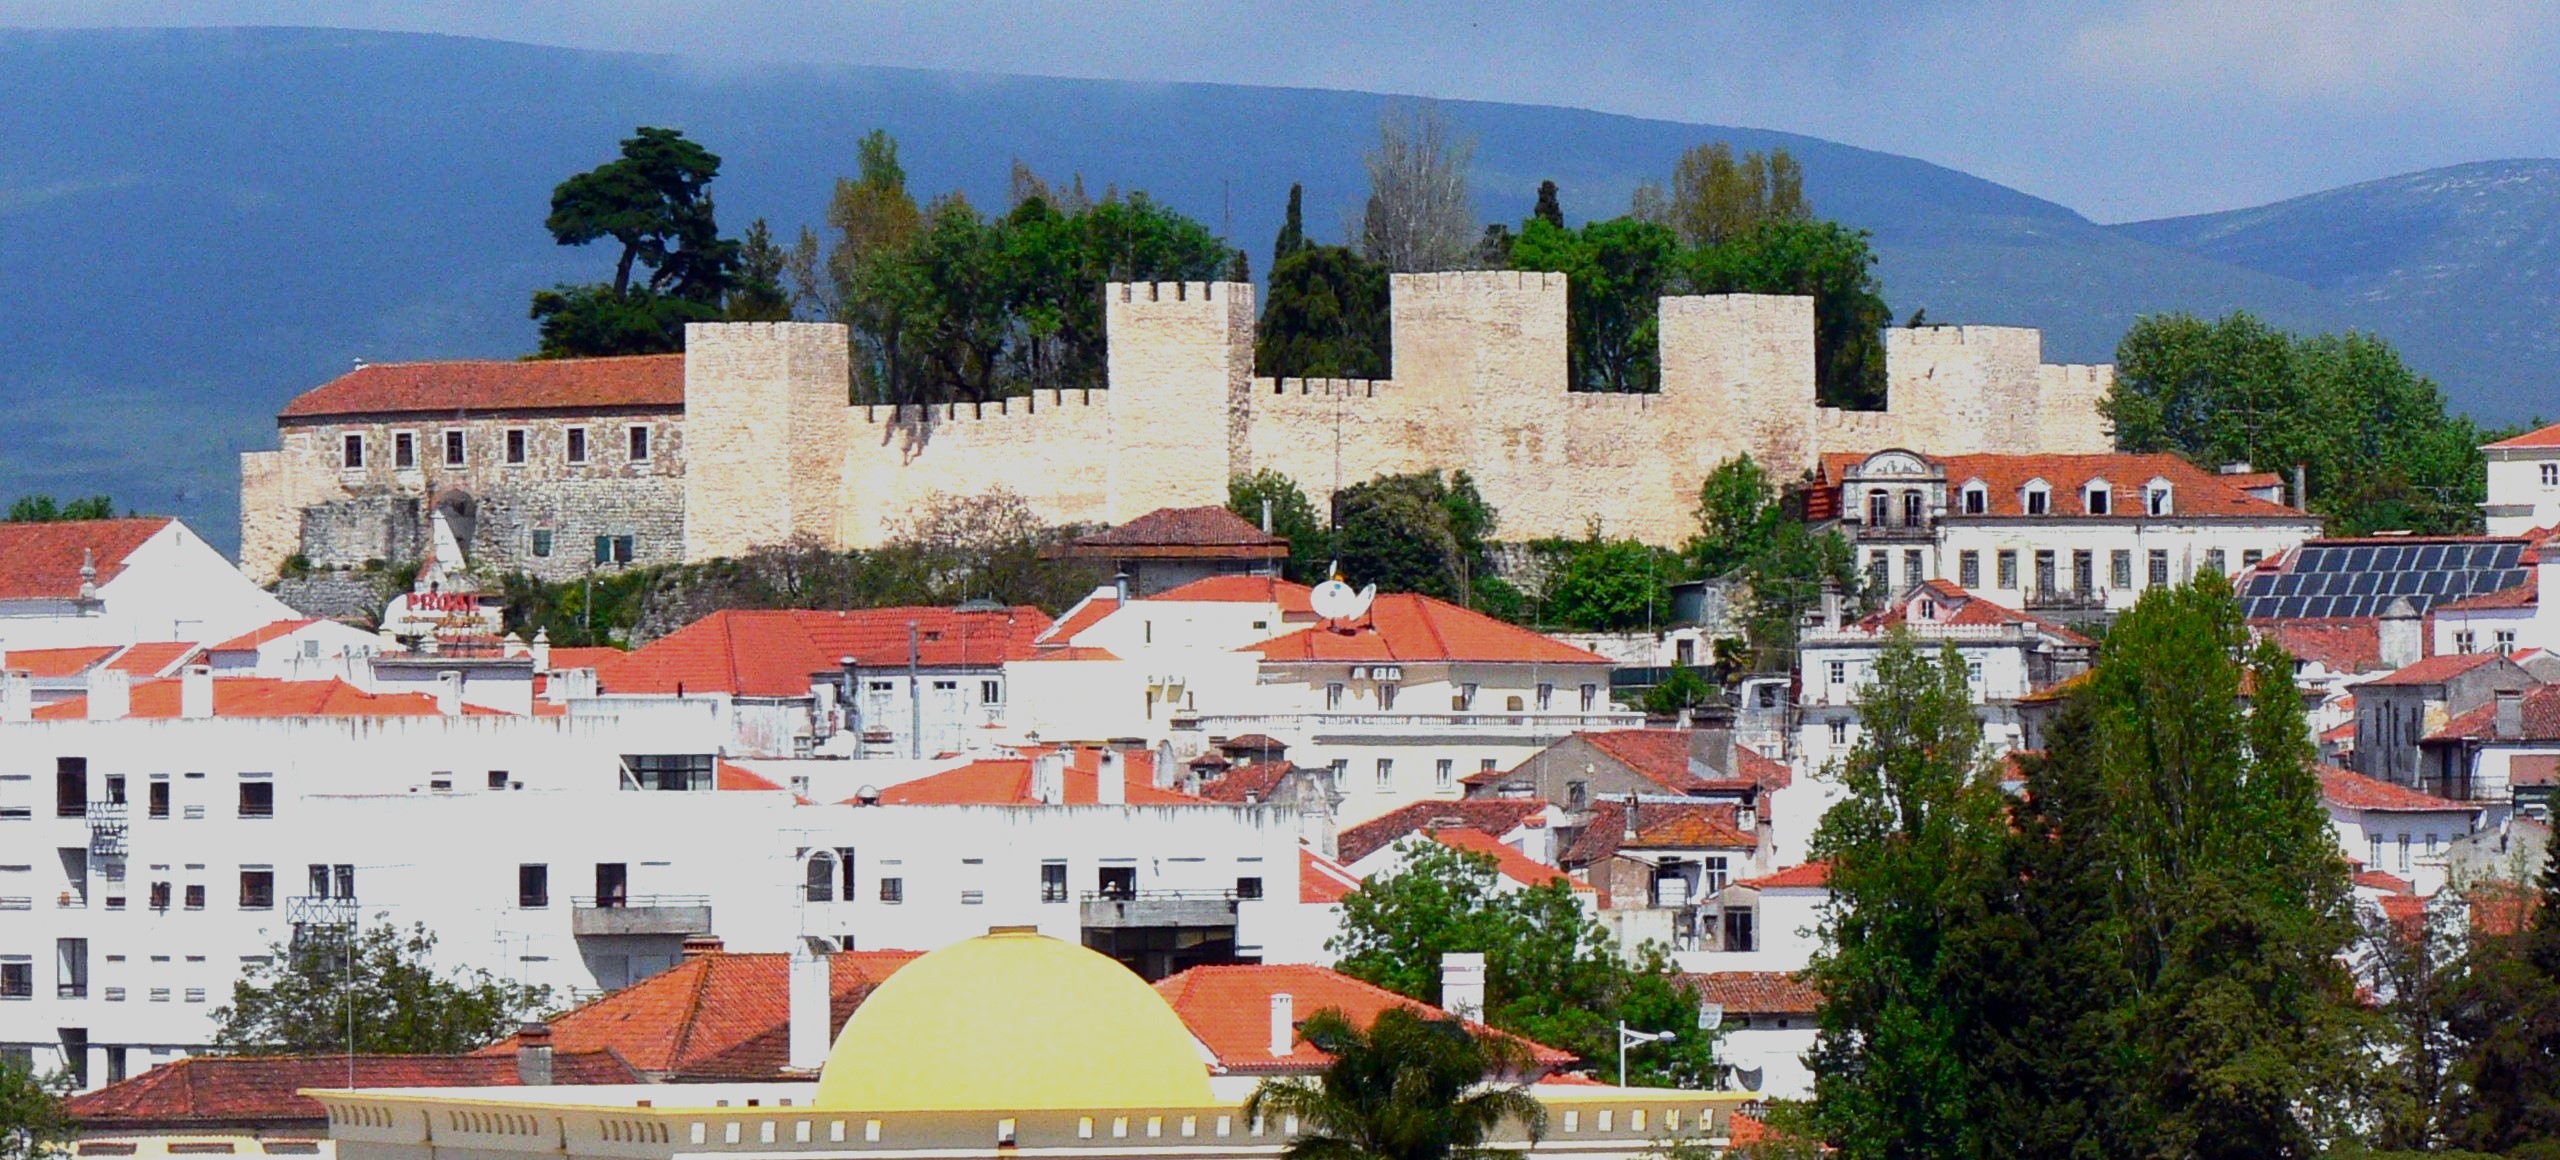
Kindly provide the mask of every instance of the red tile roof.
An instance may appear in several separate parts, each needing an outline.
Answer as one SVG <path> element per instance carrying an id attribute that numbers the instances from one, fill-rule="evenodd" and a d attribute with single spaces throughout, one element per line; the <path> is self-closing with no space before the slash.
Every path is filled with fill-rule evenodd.
<path id="1" fill-rule="evenodd" d="M 41 649 L 17 649 L 0 652 L 0 670 L 24 672 L 35 678 L 57 678 L 79 675 L 120 652 L 120 646 L 107 645 Z"/>
<path id="2" fill-rule="evenodd" d="M 2378 870 L 2365 870 L 2354 873 L 2351 880 L 2354 886 L 2395 894 L 2414 894 L 2414 885 L 2408 881 Z"/>
<path id="3" fill-rule="evenodd" d="M 1487 856 L 1493 859 L 1497 873 L 1515 882 L 1532 887 L 1560 883 L 1577 892 L 1591 892 L 1593 888 L 1555 868 L 1538 862 L 1493 836 L 1471 828 L 1423 831 L 1431 840 L 1455 850 Z"/>
<path id="4" fill-rule="evenodd" d="M 1536 798 L 1473 798 L 1461 800 L 1415 802 L 1339 832 L 1336 839 L 1336 851 L 1344 862 L 1357 862 L 1404 835 L 1430 829 L 1473 829 L 1498 838 L 1546 808 L 1548 803 Z"/>
<path id="5" fill-rule="evenodd" d="M 291 634 L 318 622 L 314 617 L 277 621 L 207 647 L 208 652 L 223 652 L 251 650 Z"/>
<path id="6" fill-rule="evenodd" d="M 680 411 L 684 404 L 685 358 L 681 353 L 625 357 L 513 361 L 458 361 L 374 364 L 359 367 L 295 398 L 279 413 L 279 420 L 403 413 L 432 413 L 444 417 L 484 411 L 635 409 Z"/>
<path id="7" fill-rule="evenodd" d="M 2478 667 L 2500 659 L 2497 653 L 2453 653 L 2426 657 L 2405 667 L 2364 683 L 2375 687 L 2429 685 L 2442 683 Z"/>
<path id="8" fill-rule="evenodd" d="M 1254 801 L 1268 801 L 1280 783 L 1294 771 L 1294 765 L 1284 760 L 1268 760 L 1230 769 L 1213 780 L 1205 780 L 1195 789 L 1198 795 L 1209 800 L 1232 803 L 1243 803 L 1250 799 Z M 1215 761 L 1209 768 L 1229 764 L 1213 752 L 1191 763 L 1197 769 L 1205 762 Z"/>
<path id="9" fill-rule="evenodd" d="M 125 650 L 106 666 L 138 678 L 158 677 L 171 674 L 198 651 L 199 647 L 195 642 L 138 642 Z"/>
<path id="10" fill-rule="evenodd" d="M 1752 1015 L 1761 1014 L 1812 1014 L 1819 1009 L 1820 995 L 1812 986 L 1797 979 L 1791 973 L 1776 971 L 1727 971 L 1690 974 L 1682 977 L 1697 989 L 1699 1001 L 1719 1004 L 1729 1013 Z"/>
<path id="11" fill-rule="evenodd" d="M 981 759 L 948 771 L 881 789 L 878 802 L 883 805 L 976 805 L 1031 806 L 1039 804 L 1032 794 L 1032 761 L 1031 757 Z M 1155 787 L 1153 780 L 1153 753 L 1144 749 L 1123 753 L 1123 775 L 1126 803 L 1133 805 L 1209 805 L 1206 799 Z M 1096 804 L 1100 751 L 1091 749 L 1076 749 L 1062 777 L 1064 804 Z"/>
<path id="12" fill-rule="evenodd" d="M 2142 488 L 2157 477 L 2172 486 L 2172 512 L 2177 517 L 2249 517 L 2307 522 L 2314 519 L 2301 511 L 2251 495 L 2240 481 L 2248 477 L 2217 475 L 2169 453 L 2108 453 L 2081 455 L 2015 455 L 1993 454 L 1922 457 L 1943 470 L 1952 510 L 1965 485 L 1978 480 L 1985 486 L 1987 513 L 1970 517 L 1951 510 L 1947 518 L 1956 520 L 2025 516 L 2023 493 L 2028 482 L 2041 479 L 2050 488 L 2048 518 L 2134 521 L 2149 518 Z M 1831 453 L 1823 456 L 1821 482 L 1836 495 L 1844 481 L 1844 472 L 1861 464 L 1870 456 L 1858 453 Z M 2088 514 L 2084 497 L 2087 483 L 2103 479 L 2109 486 L 2110 500 L 2106 515 Z"/>
<path id="13" fill-rule="evenodd" d="M 2092 643 L 2088 638 L 2065 627 L 1998 605 L 1943 579 L 1929 579 L 1892 604 L 1859 620 L 1858 626 L 1874 633 L 1915 622 L 1917 602 L 1925 598 L 1938 604 L 1934 617 L 1918 623 L 1970 626 L 2014 626 L 2034 628 L 2063 643 L 2084 645 Z"/>
<path id="14" fill-rule="evenodd" d="M 583 668 L 601 669 L 619 664 L 631 655 L 625 649 L 607 646 L 554 646 L 548 654 L 552 670 L 561 670 Z"/>
<path id="15" fill-rule="evenodd" d="M 1332 1058 L 1293 1034 L 1289 1055 L 1271 1055 L 1271 996 L 1284 993 L 1292 997 L 1294 1017 L 1301 1022 L 1322 1010 L 1340 1011 L 1355 1027 L 1365 1028 L 1388 1008 L 1405 1008 L 1433 1018 L 1449 1018 L 1446 1012 L 1323 967 L 1292 964 L 1251 964 L 1195 967 L 1160 980 L 1153 985 L 1227 1073 L 1306 1072 L 1322 1069 Z M 1469 1021 L 1471 1031 L 1512 1039 L 1527 1047 L 1535 1064 L 1550 1069 L 1576 1062 L 1571 1054 Z"/>
<path id="16" fill-rule="evenodd" d="M 2331 805 L 2366 811 L 2405 812 L 2467 811 L 2473 808 L 2467 804 L 2437 797 L 2324 764 L 2319 770 L 2324 800 Z"/>
<path id="17" fill-rule="evenodd" d="M 1337 903 L 1358 889 L 1362 882 L 1361 878 L 1339 863 L 1303 848 L 1300 852 L 1300 900 L 1302 904 L 1321 905 Z"/>
<path id="18" fill-rule="evenodd" d="M 95 563 L 95 583 L 103 587 L 121 572 L 131 552 L 174 522 L 165 518 L 129 518 L 104 520 L 0 523 L 0 599 L 70 599 L 76 597 L 82 583 L 80 572 L 85 558 Z"/>
<path id="19" fill-rule="evenodd" d="M 1734 881 L 1732 885 L 1756 889 L 1827 888 L 1828 866 L 1826 862 L 1814 861 L 1785 868 L 1768 875 Z"/>
<path id="20" fill-rule="evenodd" d="M 300 1089 L 346 1087 L 350 1065 L 348 1056 L 199 1056 L 168 1061 L 123 1081 L 72 1097 L 64 1105 L 79 1127 L 87 1131 L 154 1129 L 168 1131 L 302 1122 L 324 1128 L 327 1114 L 319 1102 L 299 1094 Z M 447 1055 L 360 1055 L 352 1061 L 358 1087 L 476 1087 L 519 1084 L 512 1047 L 505 1054 Z M 552 1065 L 553 1083 L 571 1085 L 638 1083 L 647 1077 L 608 1050 L 559 1050 L 556 1045 Z"/>
<path id="21" fill-rule="evenodd" d="M 1754 788 L 1783 788 L 1792 782 L 1792 769 L 1738 742 L 1731 746 L 1731 769 L 1725 777 L 1702 777 L 1691 767 L 1692 735 L 1688 730 L 1647 728 L 1624 730 L 1583 732 L 1573 735 L 1669 792 L 1690 794 L 1714 791 L 1739 791 Z M 1461 780 L 1468 785 L 1493 784 L 1508 776 L 1509 771 L 1481 771 Z"/>
<path id="22" fill-rule="evenodd" d="M 1124 659 L 1105 648 L 1085 646 L 1040 646 L 1028 657 L 1022 659 L 1027 662 L 1103 661 L 1117 661 Z"/>
<path id="23" fill-rule="evenodd" d="M 2560 447 L 2560 424 L 2538 428 L 2530 432 L 2486 445 L 2492 448 L 2547 448 Z"/>
<path id="24" fill-rule="evenodd" d="M 786 953 L 712 953 L 692 954 L 675 967 L 573 1009 L 549 1020 L 556 1052 L 609 1050 L 653 1077 L 705 1080 L 771 1078 L 783 1073 L 788 1061 L 789 957 Z M 874 987 L 921 953 L 912 950 L 845 951 L 830 956 L 831 1038 Z M 512 1057 L 516 1045 L 513 1037 L 481 1050 L 478 1055 Z"/>
<path id="25" fill-rule="evenodd" d="M 1792 784 L 1793 770 L 1789 764 L 1769 757 L 1752 747 L 1736 742 L 1733 747 L 1735 768 L 1733 772 L 1738 776 L 1755 782 L 1769 789 L 1786 788 Z"/>
<path id="26" fill-rule="evenodd" d="M 917 662 L 926 667 L 994 667 L 1031 656 L 1031 643 L 1051 622 L 1038 608 L 1020 606 L 1000 611 L 959 612 L 947 607 L 907 607 L 852 610 L 725 610 L 708 615 L 616 661 L 599 657 L 599 681 L 609 693 L 725 692 L 745 696 L 786 697 L 807 696 L 813 674 L 839 671 L 841 659 L 851 655 L 858 667 L 903 668 L 908 662 L 910 621 L 917 623 Z"/>
<path id="27" fill-rule="evenodd" d="M 2496 698 L 2450 720 L 2422 740 L 2429 741 L 2560 741 L 2560 685 L 2542 685 L 2523 690 L 2520 704 L 2521 732 L 2515 736 L 2503 736 L 2496 727 Z"/>
<path id="28" fill-rule="evenodd" d="M 1727 1123 L 1726 1134 L 1728 1147 L 1735 1149 L 1748 1148 L 1768 1141 L 1773 1134 L 1763 1120 L 1740 1111 L 1731 1113 Z"/>
<path id="29" fill-rule="evenodd" d="M 1288 540 L 1268 533 L 1221 506 L 1159 509 L 1107 530 L 1080 537 L 1060 551 L 1060 555 L 1098 557 L 1273 559 L 1288 556 Z"/>
<path id="30" fill-rule="evenodd" d="M 1419 595 L 1398 593 L 1377 596 L 1368 614 L 1354 625 L 1315 625 L 1239 650 L 1260 653 L 1267 662 L 1492 662 L 1608 666 L 1610 659 L 1458 606 Z"/>
<path id="31" fill-rule="evenodd" d="M 781 791 L 784 787 L 750 770 L 724 760 L 716 762 L 714 785 L 715 791 L 749 792 Z"/>
<path id="32" fill-rule="evenodd" d="M 213 710 L 216 717 L 257 718 L 331 716 L 378 717 L 440 715 L 434 695 L 420 693 L 367 694 L 342 680 L 293 681 L 253 677 L 213 679 Z M 182 679 L 164 679 L 136 683 L 131 687 L 129 718 L 175 718 L 180 716 Z M 31 717 L 37 720 L 80 720 L 87 715 L 86 695 L 35 708 Z M 463 707 L 468 715 L 496 715 L 496 711 L 476 706 Z"/>
<path id="33" fill-rule="evenodd" d="M 1585 827 L 1561 859 L 1567 866 L 1582 867 L 1614 857 L 1621 848 L 1698 848 L 1749 849 L 1757 846 L 1757 839 L 1738 828 L 1739 805 L 1727 802 L 1677 802 L 1645 801 L 1637 804 L 1637 832 L 1634 841 L 1626 839 L 1625 801 L 1605 798 L 1592 804 Z"/>
<path id="34" fill-rule="evenodd" d="M 2538 579 L 2529 579 L 2524 583 L 2482 594 L 2437 604 L 2432 608 L 2433 612 L 2511 610 L 2536 607 L 2538 603 Z"/>
<path id="35" fill-rule="evenodd" d="M 2303 620 L 2255 621 L 2252 625 L 2299 661 L 2322 664 L 2333 672 L 2356 673 L 2382 668 L 2378 619 L 2369 618 Z"/>
<path id="36" fill-rule="evenodd" d="M 1276 578 L 1244 575 L 1223 575 L 1204 578 L 1142 599 L 1171 602 L 1266 603 L 1278 605 L 1285 614 L 1313 614 L 1309 587 Z"/>
<path id="37" fill-rule="evenodd" d="M 1067 610 L 1066 614 L 1046 629 L 1036 638 L 1036 642 L 1045 648 L 1063 647 L 1071 643 L 1073 638 L 1117 610 L 1119 605 L 1115 592 L 1106 589 L 1093 593 Z"/>

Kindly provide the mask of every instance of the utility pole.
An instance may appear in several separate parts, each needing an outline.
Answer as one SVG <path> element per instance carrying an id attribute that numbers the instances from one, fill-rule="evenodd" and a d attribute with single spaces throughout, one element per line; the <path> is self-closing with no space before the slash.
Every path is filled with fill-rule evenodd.
<path id="1" fill-rule="evenodd" d="M 910 759 L 921 759 L 921 701 L 919 639 L 919 622 L 910 619 L 907 626 L 909 634 L 908 669 L 910 700 Z"/>

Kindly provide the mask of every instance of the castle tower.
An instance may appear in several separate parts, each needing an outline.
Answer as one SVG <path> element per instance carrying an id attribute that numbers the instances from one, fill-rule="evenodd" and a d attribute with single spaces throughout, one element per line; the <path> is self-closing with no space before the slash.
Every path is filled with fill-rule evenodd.
<path id="1" fill-rule="evenodd" d="M 1230 476 L 1252 470 L 1248 436 L 1256 307 L 1251 283 L 1176 283 L 1111 283 L 1104 286 L 1109 412 L 1108 519 L 1116 525 L 1162 507 L 1225 504 Z"/>
<path id="2" fill-rule="evenodd" d="M 1934 433 L 1928 449 L 1937 454 L 2026 453 L 2044 449 L 2036 434 L 2043 408 L 2040 398 L 2041 332 L 2027 328 L 1982 326 L 1892 328 L 1885 331 L 1890 409 L 1908 425 Z"/>
<path id="3" fill-rule="evenodd" d="M 1658 319 L 1663 392 L 1671 428 L 1681 433 L 1677 458 L 1689 477 L 1699 478 L 1732 455 L 1747 452 L 1774 478 L 1787 479 L 1811 464 L 1816 452 L 1815 318 L 1812 298 L 1803 296 L 1723 295 L 1661 298 Z"/>
<path id="4" fill-rule="evenodd" d="M 833 323 L 689 323 L 685 372 L 686 560 L 695 561 L 728 556 L 806 536 L 831 545 L 842 542 L 840 508 L 849 436 L 848 415 L 849 370 L 847 328 Z"/>
<path id="5" fill-rule="evenodd" d="M 1501 510 L 1530 512 L 1554 495 L 1556 478 L 1573 469 L 1563 423 L 1567 377 L 1567 278 L 1561 273 L 1510 271 L 1454 271 L 1391 275 L 1391 314 L 1394 381 L 1441 418 L 1420 434 L 1422 463 L 1448 468 L 1469 467 L 1485 497 Z"/>

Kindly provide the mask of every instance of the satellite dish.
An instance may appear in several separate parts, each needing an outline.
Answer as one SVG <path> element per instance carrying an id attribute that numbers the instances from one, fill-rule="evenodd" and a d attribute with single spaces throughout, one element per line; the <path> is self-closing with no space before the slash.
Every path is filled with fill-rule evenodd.
<path id="1" fill-rule="evenodd" d="M 1313 587 L 1309 596 L 1311 607 L 1319 616 L 1329 620 L 1348 620 L 1357 618 L 1369 609 L 1376 595 L 1376 586 L 1372 584 L 1355 592 L 1338 574 Z"/>
<path id="2" fill-rule="evenodd" d="M 1699 1027 L 1703 1030 L 1714 1030 L 1720 1028 L 1724 1018 L 1724 1009 L 1722 1003 L 1706 1003 L 1701 1005 L 1699 1012 Z"/>

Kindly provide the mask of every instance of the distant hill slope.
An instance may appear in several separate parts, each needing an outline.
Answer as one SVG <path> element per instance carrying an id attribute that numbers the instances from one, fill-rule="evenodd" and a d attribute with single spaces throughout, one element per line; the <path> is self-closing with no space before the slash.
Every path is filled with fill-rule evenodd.
<path id="1" fill-rule="evenodd" d="M 1312 231 L 1336 237 L 1361 194 L 1360 154 L 1388 97 L 1327 91 L 1078 81 L 869 68 L 726 65 L 430 36 L 296 29 L 0 33 L 0 276 L 20 305 L 0 320 L 0 494 L 111 492 L 122 504 L 184 516 L 219 544 L 236 536 L 236 452 L 272 445 L 274 410 L 354 361 L 522 354 L 533 345 L 526 294 L 553 281 L 601 277 L 608 254 L 556 248 L 539 226 L 553 183 L 605 159 L 635 124 L 679 125 L 725 157 L 717 204 L 732 232 L 762 214 L 786 237 L 820 215 L 831 180 L 851 167 L 856 138 L 876 126 L 899 137 L 915 189 L 999 201 L 1014 157 L 1053 177 L 1081 171 L 1090 187 L 1141 188 L 1226 232 L 1263 270 L 1288 183 L 1305 182 Z M 1900 317 L 2044 327 L 2050 360 L 2103 361 L 2138 312 L 2249 306 L 2288 326 L 2327 328 L 2350 318 L 2332 294 L 2297 275 L 2091 223 L 2067 208 L 1927 162 L 1771 131 L 1667 123 L 1555 108 L 1459 102 L 1450 110 L 1477 138 L 1477 209 L 1488 218 L 1524 217 L 1540 179 L 1557 179 L 1571 217 L 1616 215 L 1637 180 L 1665 176 L 1682 148 L 1716 138 L 1750 150 L 1785 145 L 1804 162 L 1816 211 L 1874 231 L 1888 299 Z M 2474 376 L 2459 341 L 2426 367 L 2487 412 L 2522 411 L 2494 395 L 2509 380 Z M 2393 324 L 2381 328 L 2416 351 L 2425 340 Z"/>
<path id="2" fill-rule="evenodd" d="M 2465 164 L 2366 182 L 2249 209 L 2124 224 L 2117 231 L 2131 238 L 2306 285 L 2330 296 L 2348 321 L 2391 337 L 2416 366 L 2446 382 L 2454 397 L 2486 421 L 2513 421 L 2533 415 L 2560 416 L 2560 159 L 2521 159 Z"/>

